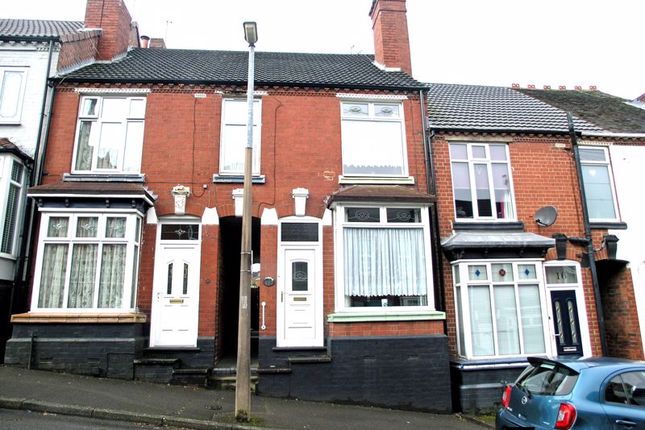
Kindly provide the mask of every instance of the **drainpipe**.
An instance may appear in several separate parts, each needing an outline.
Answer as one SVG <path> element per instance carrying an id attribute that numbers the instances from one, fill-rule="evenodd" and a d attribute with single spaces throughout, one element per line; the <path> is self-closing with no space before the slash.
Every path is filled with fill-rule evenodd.
<path id="1" fill-rule="evenodd" d="M 568 126 L 574 154 L 574 160 L 578 177 L 579 191 L 581 198 L 581 203 L 583 214 L 583 220 L 584 232 L 587 243 L 588 262 L 591 273 L 594 295 L 596 303 L 596 314 L 598 322 L 601 345 L 601 352 L 603 356 L 607 354 L 608 349 L 607 345 L 604 316 L 595 258 L 595 252 L 592 237 L 585 188 L 580 160 L 577 136 L 571 114 L 568 111 L 567 116 Z"/>
<path id="2" fill-rule="evenodd" d="M 446 310 L 443 291 L 444 286 L 443 267 L 441 255 L 441 246 L 439 234 L 438 209 L 436 199 L 434 204 L 430 206 L 430 223 L 432 243 L 432 251 L 433 268 L 436 274 L 434 277 L 435 285 L 434 292 L 436 296 L 435 307 L 438 310 Z M 428 134 L 426 101 L 427 95 L 425 90 L 419 90 L 424 150 L 424 157 L 426 169 L 426 181 L 428 193 L 436 197 L 436 189 L 435 172 L 431 144 L 434 137 L 434 131 Z"/>
<path id="3" fill-rule="evenodd" d="M 44 157 L 51 119 L 51 112 L 53 104 L 53 93 L 49 81 L 49 77 L 51 70 L 55 38 L 49 40 L 48 56 L 46 74 L 44 82 L 44 92 L 41 105 L 41 111 L 34 155 L 34 163 L 32 167 L 29 179 L 29 187 L 40 184 L 42 176 L 43 159 Z M 25 215 L 22 231 L 22 239 L 21 243 L 17 269 L 14 275 L 14 288 L 13 295 L 10 306 L 10 314 L 13 314 L 15 308 L 22 312 L 22 308 L 27 303 L 21 303 L 25 299 L 24 294 L 16 295 L 15 290 L 19 284 L 24 288 L 30 271 L 30 258 L 31 244 L 33 233 L 33 227 L 36 209 L 35 204 L 31 199 L 27 198 L 25 210 Z M 50 92 L 52 94 L 49 98 L 49 106 L 47 103 Z"/>

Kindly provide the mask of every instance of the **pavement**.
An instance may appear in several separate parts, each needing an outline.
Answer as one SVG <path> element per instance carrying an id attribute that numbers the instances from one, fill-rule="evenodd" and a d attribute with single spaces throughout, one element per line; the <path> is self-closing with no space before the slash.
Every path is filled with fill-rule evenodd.
<path id="1" fill-rule="evenodd" d="M 168 385 L 100 378 L 26 369 L 0 365 L 0 409 L 20 409 L 62 415 L 70 415 L 146 424 L 194 429 L 233 429 L 246 430 L 271 429 L 344 430 L 439 429 L 443 430 L 462 429 L 482 430 L 482 426 L 466 417 L 358 406 L 256 396 L 252 396 L 251 423 L 239 424 L 233 419 L 235 398 L 234 391 L 205 389 L 200 387 Z"/>

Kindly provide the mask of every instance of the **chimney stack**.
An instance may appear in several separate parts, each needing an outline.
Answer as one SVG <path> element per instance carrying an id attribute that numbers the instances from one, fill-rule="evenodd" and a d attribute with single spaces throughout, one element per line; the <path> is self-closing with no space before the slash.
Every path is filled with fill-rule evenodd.
<path id="1" fill-rule="evenodd" d="M 126 53 L 130 42 L 131 24 L 131 17 L 123 0 L 87 0 L 85 19 L 85 28 L 90 29 L 101 29 L 101 34 L 98 47 L 97 60 L 110 60 Z"/>
<path id="2" fill-rule="evenodd" d="M 406 0 L 373 0 L 370 13 L 373 25 L 374 46 L 376 63 L 387 68 L 399 69 L 411 75 L 411 60 L 406 13 Z"/>

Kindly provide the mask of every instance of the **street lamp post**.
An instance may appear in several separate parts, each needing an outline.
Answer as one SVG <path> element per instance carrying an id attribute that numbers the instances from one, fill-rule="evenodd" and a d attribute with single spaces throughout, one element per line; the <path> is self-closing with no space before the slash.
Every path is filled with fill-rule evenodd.
<path id="1" fill-rule="evenodd" d="M 243 208 L 242 231 L 240 265 L 238 339 L 236 377 L 235 416 L 238 421 L 249 421 L 251 414 L 250 367 L 250 315 L 251 251 L 251 244 L 252 168 L 253 136 L 254 73 L 254 50 L 257 39 L 257 26 L 255 22 L 243 22 L 245 39 L 249 45 L 247 95 L 247 138 L 245 150 Z"/>

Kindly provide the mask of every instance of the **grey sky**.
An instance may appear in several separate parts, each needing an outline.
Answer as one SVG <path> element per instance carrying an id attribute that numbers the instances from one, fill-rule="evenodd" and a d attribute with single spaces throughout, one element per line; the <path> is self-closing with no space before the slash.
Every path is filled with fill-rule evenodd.
<path id="1" fill-rule="evenodd" d="M 596 85 L 599 90 L 630 99 L 645 93 L 645 56 L 643 50 L 645 30 L 641 21 L 645 15 L 645 1 L 639 0 L 407 0 L 414 77 L 421 81 L 509 86 L 517 82 L 524 87 L 529 84 L 573 87 Z M 256 20 L 258 25 L 257 51 L 328 52 L 340 53 L 351 52 L 374 53 L 369 15 L 370 0 L 126 0 L 134 20 L 138 21 L 141 34 L 165 38 L 169 48 L 246 50 L 241 23 L 246 20 Z M 7 18 L 27 18 L 83 20 L 85 0 L 20 0 L 3 3 L 0 16 Z"/>

